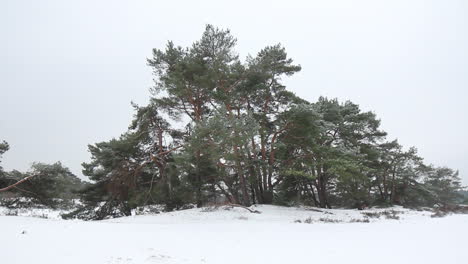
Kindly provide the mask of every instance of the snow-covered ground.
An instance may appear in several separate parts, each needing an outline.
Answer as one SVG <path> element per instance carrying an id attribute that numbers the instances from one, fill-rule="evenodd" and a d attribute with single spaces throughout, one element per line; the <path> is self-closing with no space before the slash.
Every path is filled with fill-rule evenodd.
<path id="1" fill-rule="evenodd" d="M 412 211 L 398 207 L 389 209 L 351 210 L 317 210 L 309 208 L 291 208 L 272 206 L 252 207 L 262 213 L 257 215 L 242 208 L 213 208 L 195 209 L 152 215 L 135 216 L 102 221 L 59 220 L 53 212 L 35 213 L 41 217 L 9 216 L 0 216 L 0 264 L 44 263 L 77 264 L 158 263 L 211 263 L 215 264 L 274 263 L 377 263 L 381 264 L 424 263 L 468 263 L 468 215 L 452 215 L 442 218 L 431 218 L 428 211 Z M 17 215 L 28 215 L 25 210 Z M 43 219 L 49 215 L 51 219 Z"/>

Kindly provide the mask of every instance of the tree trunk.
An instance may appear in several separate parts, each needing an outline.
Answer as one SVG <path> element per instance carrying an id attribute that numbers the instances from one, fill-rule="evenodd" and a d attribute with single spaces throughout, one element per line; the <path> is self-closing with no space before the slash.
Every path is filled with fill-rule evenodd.
<path id="1" fill-rule="evenodd" d="M 243 205 L 246 206 L 251 206 L 248 191 L 247 183 L 242 166 L 240 161 L 241 157 L 239 149 L 237 145 L 234 146 L 234 150 L 236 157 L 236 161 L 237 173 L 239 177 L 241 190 L 243 198 Z"/>
<path id="2" fill-rule="evenodd" d="M 322 168 L 318 167 L 317 170 L 318 168 L 317 176 L 318 174 L 317 181 L 318 179 L 317 190 L 319 199 L 319 203 L 321 208 L 330 208 L 327 197 L 327 185 L 326 178 L 323 171 L 322 172 Z"/>

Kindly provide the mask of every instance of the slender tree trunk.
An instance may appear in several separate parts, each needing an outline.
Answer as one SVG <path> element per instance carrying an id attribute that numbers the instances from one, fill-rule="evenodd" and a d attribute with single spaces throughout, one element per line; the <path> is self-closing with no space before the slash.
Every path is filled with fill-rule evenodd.
<path id="1" fill-rule="evenodd" d="M 235 196 L 231 194 L 223 188 L 222 187 L 221 185 L 217 184 L 217 186 L 220 190 L 222 194 L 223 193 L 230 203 L 234 203 L 235 204 L 239 202 L 237 200 L 236 197 L 233 197 Z M 229 187 L 228 188 L 229 190 Z"/>
<path id="2" fill-rule="evenodd" d="M 249 172 L 250 178 L 252 182 L 250 186 L 251 187 L 252 197 L 252 203 L 261 203 L 260 198 L 261 193 L 259 188 L 258 177 L 255 172 L 254 158 L 252 154 L 249 150 L 247 144 L 244 148 L 246 149 L 248 158 L 249 160 Z"/>
<path id="3" fill-rule="evenodd" d="M 314 203 L 315 206 L 319 206 L 319 203 L 318 203 L 314 189 L 314 187 L 312 183 L 309 183 L 310 190 L 312 199 Z"/>
<path id="4" fill-rule="evenodd" d="M 395 202 L 396 190 L 395 177 L 396 179 L 396 168 L 394 167 L 392 174 L 391 192 L 390 195 L 390 200 L 393 204 Z"/>
<path id="5" fill-rule="evenodd" d="M 256 179 L 255 185 L 256 195 L 258 202 L 258 203 L 262 204 L 265 203 L 263 198 L 264 196 L 263 179 L 263 175 L 261 171 L 261 166 L 258 161 L 258 155 L 254 138 L 251 138 L 251 142 L 253 154 L 252 156 L 254 163 L 252 166 L 254 171 L 256 174 L 255 180 Z"/>
<path id="6" fill-rule="evenodd" d="M 317 192 L 318 192 L 320 207 L 323 208 L 330 208 L 327 197 L 327 185 L 325 173 L 323 170 L 323 168 L 319 166 L 317 166 L 317 175 L 318 185 L 317 183 L 318 188 Z"/>
<path id="7" fill-rule="evenodd" d="M 384 172 L 383 177 L 383 200 L 386 201 L 387 201 L 388 197 L 388 192 L 387 177 L 386 172 Z"/>
<path id="8" fill-rule="evenodd" d="M 202 181 L 200 171 L 200 164 L 201 154 L 200 150 L 197 150 L 196 153 L 196 176 L 197 180 L 196 185 L 196 198 L 197 208 L 202 207 L 203 204 L 201 186 L 202 188 Z"/>
<path id="9" fill-rule="evenodd" d="M 236 162 L 237 174 L 238 174 L 241 186 L 240 185 L 243 198 L 243 205 L 246 206 L 250 206 L 250 201 L 248 192 L 247 183 L 244 173 L 241 163 L 241 157 L 238 145 L 234 145 L 234 150 L 236 157 Z"/>
<path id="10" fill-rule="evenodd" d="M 267 162 L 266 148 L 265 143 L 265 137 L 263 133 L 262 132 L 261 139 L 261 145 L 262 163 L 262 176 L 263 190 L 266 191 L 268 190 L 267 181 L 267 170 L 266 166 Z"/>

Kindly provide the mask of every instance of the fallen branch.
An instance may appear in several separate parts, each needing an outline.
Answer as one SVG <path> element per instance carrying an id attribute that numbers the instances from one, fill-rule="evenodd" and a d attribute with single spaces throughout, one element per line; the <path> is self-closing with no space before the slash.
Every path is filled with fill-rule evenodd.
<path id="1" fill-rule="evenodd" d="M 307 210 L 317 212 L 324 213 L 324 211 L 318 209 L 310 208 L 305 209 Z"/>
<path id="2" fill-rule="evenodd" d="M 28 180 L 33 177 L 38 176 L 36 175 L 31 175 L 33 176 L 29 176 L 13 184 L 6 187 L 0 189 L 0 192 L 8 191 L 10 189 L 14 188 L 18 185 Z"/>
<path id="3" fill-rule="evenodd" d="M 237 207 L 242 208 L 247 210 L 251 213 L 255 213 L 260 214 L 261 212 L 257 210 L 253 210 L 247 207 L 237 204 L 227 203 L 226 206 Z"/>

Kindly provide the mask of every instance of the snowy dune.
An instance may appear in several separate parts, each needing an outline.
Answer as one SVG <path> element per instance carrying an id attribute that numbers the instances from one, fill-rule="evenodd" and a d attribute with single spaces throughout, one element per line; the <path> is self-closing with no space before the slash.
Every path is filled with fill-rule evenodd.
<path id="1" fill-rule="evenodd" d="M 58 263 L 62 264 L 173 263 L 205 263 L 224 264 L 237 263 L 389 263 L 468 263 L 468 215 L 453 215 L 443 218 L 429 218 L 430 212 L 411 211 L 401 208 L 366 210 L 367 216 L 356 210 L 323 210 L 319 212 L 304 208 L 290 208 L 271 206 L 258 206 L 259 214 L 253 214 L 242 208 L 193 209 L 154 215 L 135 216 L 95 222 L 72 221 L 16 216 L 0 216 L 0 244 L 2 264 L 42 263 L 47 264 Z M 378 219 L 375 213 L 394 210 L 400 219 L 388 219 L 382 214 Z M 356 222 L 365 220 L 369 219 L 370 223 Z"/>

